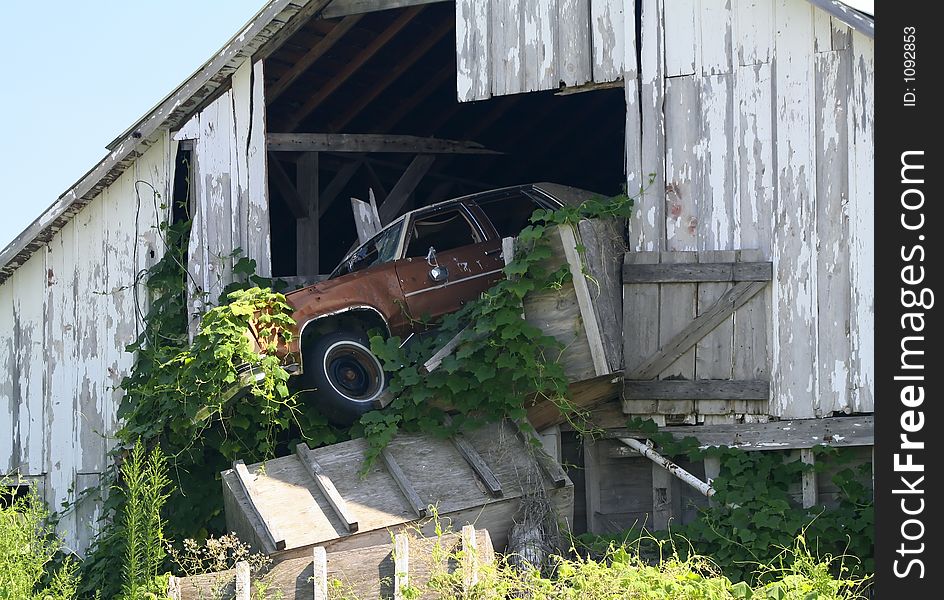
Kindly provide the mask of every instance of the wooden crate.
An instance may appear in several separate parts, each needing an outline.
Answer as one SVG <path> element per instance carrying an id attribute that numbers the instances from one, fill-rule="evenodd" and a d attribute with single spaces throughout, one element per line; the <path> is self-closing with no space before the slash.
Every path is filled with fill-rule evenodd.
<path id="1" fill-rule="evenodd" d="M 364 475 L 360 475 L 365 463 L 366 441 L 357 439 L 308 451 L 303 455 L 308 465 L 314 464 L 322 477 L 320 486 L 299 456 L 288 456 L 253 465 L 226 470 L 222 475 L 227 527 L 255 549 L 282 558 L 309 554 L 313 546 L 322 545 L 334 551 L 360 548 L 389 541 L 392 532 L 419 525 L 429 535 L 435 527 L 424 510 L 427 505 L 435 506 L 440 519 L 455 529 L 467 524 L 490 530 L 496 548 L 503 549 L 521 498 L 529 492 L 545 489 L 562 522 L 570 523 L 573 509 L 573 485 L 557 462 L 542 452 L 532 449 L 515 425 L 507 422 L 487 426 L 449 440 L 421 434 L 399 434 L 388 446 L 386 460 L 378 459 Z"/>

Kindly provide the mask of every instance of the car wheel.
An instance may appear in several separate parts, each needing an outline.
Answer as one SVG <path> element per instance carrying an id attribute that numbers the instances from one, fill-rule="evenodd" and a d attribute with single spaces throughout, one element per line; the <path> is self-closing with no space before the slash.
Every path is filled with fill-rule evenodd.
<path id="1" fill-rule="evenodd" d="M 332 422 L 344 425 L 354 423 L 360 416 L 376 407 L 375 403 L 388 384 L 388 378 L 378 358 L 370 351 L 368 339 L 364 334 L 350 331 L 335 331 L 312 340 L 303 348 L 305 384 L 314 389 L 313 395 L 321 409 Z"/>

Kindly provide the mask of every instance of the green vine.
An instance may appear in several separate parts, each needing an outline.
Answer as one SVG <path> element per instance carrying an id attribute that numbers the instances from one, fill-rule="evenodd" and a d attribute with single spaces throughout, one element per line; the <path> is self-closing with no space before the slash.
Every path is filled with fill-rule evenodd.
<path id="1" fill-rule="evenodd" d="M 874 572 L 874 507 L 871 492 L 863 482 L 870 476 L 870 465 L 848 466 L 855 457 L 848 449 L 820 446 L 814 448 L 814 456 L 824 458 L 811 465 L 790 458 L 786 451 L 766 451 L 746 452 L 737 448 L 721 447 L 700 448 L 696 438 L 675 439 L 671 434 L 659 431 L 652 422 L 633 419 L 627 424 L 630 430 L 645 432 L 658 447 L 659 452 L 670 457 L 685 457 L 694 462 L 715 456 L 721 460 L 720 474 L 711 482 L 715 492 L 710 506 L 700 509 L 700 518 L 685 525 L 672 524 L 670 531 L 646 532 L 650 539 L 672 544 L 683 555 L 690 552 L 711 556 L 729 578 L 750 580 L 752 576 L 762 579 L 766 574 L 757 572 L 758 566 L 784 559 L 784 541 L 803 538 L 815 554 L 841 557 L 832 563 L 838 574 L 860 576 Z M 822 505 L 806 508 L 797 505 L 791 496 L 803 473 L 811 469 L 821 473 L 831 466 L 838 469 L 831 479 L 840 492 L 837 506 Z M 598 551 L 605 549 L 611 541 L 639 538 L 643 531 L 636 529 L 614 537 L 581 536 L 580 541 Z"/>
<path id="2" fill-rule="evenodd" d="M 388 392 L 396 398 L 385 410 L 369 412 L 360 419 L 358 432 L 365 436 L 369 444 L 367 466 L 372 463 L 386 444 L 401 430 L 426 432 L 446 436 L 458 430 L 506 418 L 526 422 L 525 399 L 549 400 L 573 420 L 580 421 L 582 417 L 567 400 L 568 380 L 559 361 L 563 348 L 559 342 L 522 318 L 524 298 L 531 293 L 562 288 L 572 276 L 567 265 L 546 265 L 552 254 L 548 233 L 555 227 L 574 227 L 580 220 L 595 218 L 628 218 L 633 204 L 633 198 L 623 195 L 612 198 L 595 198 L 576 206 L 568 206 L 555 210 L 535 210 L 530 223 L 517 237 L 515 257 L 503 269 L 506 277 L 476 300 L 444 318 L 436 335 L 404 346 L 400 337 L 372 336 L 371 347 L 392 377 Z M 461 336 L 456 352 L 446 357 L 434 372 L 424 373 L 422 365 L 433 353 L 456 335 Z M 444 418 L 446 411 L 455 413 L 451 421 Z"/>

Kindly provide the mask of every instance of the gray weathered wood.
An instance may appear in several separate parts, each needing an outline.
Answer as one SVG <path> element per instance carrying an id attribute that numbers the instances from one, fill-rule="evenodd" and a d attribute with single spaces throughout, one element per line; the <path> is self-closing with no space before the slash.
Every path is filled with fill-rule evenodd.
<path id="1" fill-rule="evenodd" d="M 251 600 L 251 586 L 250 567 L 248 561 L 238 561 L 235 566 L 235 592 L 233 600 Z"/>
<path id="2" fill-rule="evenodd" d="M 781 450 L 807 448 L 823 445 L 838 447 L 874 446 L 874 416 L 857 416 L 775 421 L 764 423 L 752 423 L 665 427 L 659 429 L 660 433 L 668 433 L 678 440 L 688 437 L 695 437 L 702 447 L 719 446 L 729 446 L 748 451 Z M 616 428 L 607 430 L 604 437 L 646 437 L 645 433 Z"/>
<path id="3" fill-rule="evenodd" d="M 422 371 L 428 374 L 432 372 L 440 366 L 444 358 L 452 354 L 457 348 L 462 338 L 462 335 L 469 329 L 468 325 L 463 328 L 445 344 L 430 357 L 422 366 Z"/>
<path id="4" fill-rule="evenodd" d="M 695 352 L 695 379 L 702 380 L 732 379 L 734 323 L 737 314 L 733 315 L 721 323 L 697 342 Z M 697 312 L 700 314 L 713 305 L 725 293 L 731 289 L 730 282 L 700 282 L 697 292 Z M 735 261 L 736 251 L 701 251 L 698 256 L 699 262 L 709 263 L 714 260 L 725 261 Z"/>
<path id="5" fill-rule="evenodd" d="M 365 202 L 355 198 L 351 198 L 352 210 L 359 244 L 362 244 L 374 237 L 383 227 L 381 223 L 372 188 L 369 188 L 369 201 Z"/>
<path id="6" fill-rule="evenodd" d="M 395 571 L 394 578 L 394 600 L 404 600 L 406 591 L 409 586 L 410 548 L 410 543 L 409 536 L 404 533 L 397 533 L 394 539 L 394 567 Z"/>
<path id="7" fill-rule="evenodd" d="M 408 199 L 430 169 L 436 158 L 434 155 L 420 154 L 413 159 L 379 208 L 380 221 L 384 225 L 388 224 L 397 217 Z"/>
<path id="8" fill-rule="evenodd" d="M 522 427 L 517 423 L 513 423 L 518 435 L 526 445 L 526 447 L 533 451 L 534 457 L 540 467 L 556 488 L 564 487 L 570 481 L 557 459 L 553 457 L 541 446 L 533 443 L 540 440 L 533 434 L 526 433 Z"/>
<path id="9" fill-rule="evenodd" d="M 583 458 L 586 516 L 588 533 L 601 533 L 600 515 L 602 511 L 600 494 L 601 490 L 600 474 L 602 470 L 599 453 L 602 449 L 602 445 L 596 442 L 590 435 L 583 439 Z"/>
<path id="10" fill-rule="evenodd" d="M 323 216 L 328 208 L 343 190 L 364 163 L 361 159 L 356 159 L 345 164 L 341 167 L 322 192 L 319 201 L 319 217 Z"/>
<path id="11" fill-rule="evenodd" d="M 769 318 L 768 301 L 771 291 L 769 287 L 759 293 L 738 309 L 734 321 L 733 363 L 732 367 L 733 379 L 748 379 L 769 380 L 767 328 Z M 761 250 L 741 250 L 738 255 L 742 260 L 755 261 L 762 256 Z"/>
<path id="12" fill-rule="evenodd" d="M 476 533 L 474 526 L 470 524 L 462 526 L 461 535 L 461 546 L 464 556 L 463 567 L 463 589 L 467 591 L 471 590 L 478 582 L 479 578 L 479 566 Z"/>
<path id="13" fill-rule="evenodd" d="M 625 373 L 635 372 L 647 358 L 659 351 L 659 313 L 660 307 L 659 284 L 623 285 L 623 305 L 624 343 L 623 354 Z M 659 252 L 628 252 L 624 258 L 624 266 L 658 265 L 659 261 Z M 642 414 L 656 414 L 658 409 L 657 402 L 653 400 L 648 410 L 644 410 Z"/>
<path id="14" fill-rule="evenodd" d="M 621 277 L 620 273 L 626 249 L 624 239 L 626 223 L 622 221 L 616 222 L 607 220 L 595 219 L 580 221 L 577 225 L 580 242 L 584 250 L 580 253 L 585 269 L 589 272 L 588 285 L 603 344 L 609 373 L 622 370 L 623 318 Z"/>
<path id="15" fill-rule="evenodd" d="M 766 381 L 702 380 L 625 380 L 622 393 L 623 400 L 712 400 L 769 400 L 770 383 Z"/>
<path id="16" fill-rule="evenodd" d="M 766 286 L 766 282 L 740 282 L 719 299 L 715 304 L 693 320 L 681 331 L 663 344 L 659 351 L 644 361 L 637 367 L 627 374 L 627 379 L 634 380 L 651 379 L 662 373 L 664 369 L 692 348 L 704 335 L 726 319 L 736 310 Z"/>
<path id="17" fill-rule="evenodd" d="M 327 554 L 325 548 L 321 546 L 315 546 L 312 551 L 312 574 L 313 600 L 328 600 L 327 560 Z"/>
<path id="18" fill-rule="evenodd" d="M 810 508 L 818 504 L 817 475 L 815 468 L 815 456 L 813 450 L 808 448 L 799 449 L 801 463 L 802 462 L 812 468 L 802 473 L 802 502 L 804 508 Z"/>
<path id="19" fill-rule="evenodd" d="M 263 537 L 272 548 L 275 551 L 284 549 L 286 545 L 284 538 L 275 526 L 260 509 L 254 499 L 252 477 L 243 461 L 237 459 L 233 464 L 233 471 L 239 486 L 245 495 L 252 510 L 264 529 L 261 533 Z"/>
<path id="20" fill-rule="evenodd" d="M 768 261 L 752 262 L 735 262 L 708 262 L 675 264 L 671 263 L 653 264 L 623 264 L 623 284 L 656 283 L 711 282 L 768 281 L 772 280 L 772 263 Z"/>
<path id="21" fill-rule="evenodd" d="M 660 286 L 659 333 L 660 353 L 664 360 L 655 362 L 659 369 L 654 367 L 645 372 L 644 376 L 638 377 L 632 376 L 631 379 L 670 378 L 694 379 L 695 374 L 694 365 L 695 361 L 694 342 L 678 345 L 675 340 L 683 339 L 686 332 L 691 329 L 691 323 L 696 317 L 696 301 L 697 285 L 690 283 L 674 283 Z M 697 263 L 697 252 L 683 252 L 662 252 L 659 259 L 663 263 Z M 678 351 L 666 353 L 670 347 Z M 679 409 L 680 412 L 692 412 L 689 410 Z M 661 407 L 659 413 L 665 410 Z"/>
<path id="22" fill-rule="evenodd" d="M 315 216 L 320 214 L 319 207 L 319 167 L 318 154 L 314 152 L 305 152 L 297 162 L 296 187 L 300 201 L 304 204 L 304 210 L 305 218 L 298 219 L 296 223 L 296 274 L 300 276 L 313 276 L 320 273 L 320 246 L 319 219 Z"/>
<path id="23" fill-rule="evenodd" d="M 502 497 L 504 493 L 502 485 L 496 477 L 489 466 L 474 447 L 465 437 L 460 434 L 455 434 L 451 440 L 460 454 L 472 468 L 486 486 L 490 495 L 497 498 Z"/>
<path id="24" fill-rule="evenodd" d="M 358 521 L 351 515 L 346 503 L 331 480 L 311 454 L 310 448 L 305 443 L 301 443 L 296 446 L 296 455 L 303 466 L 325 496 L 334 511 L 344 524 L 349 533 L 357 533 L 359 526 Z"/>
<path id="25" fill-rule="evenodd" d="M 656 463 L 652 463 L 652 522 L 651 526 L 653 530 L 660 531 L 668 529 L 681 511 L 679 483 L 677 479 L 664 468 Z"/>
<path id="26" fill-rule="evenodd" d="M 382 459 L 388 471 L 405 497 L 412 507 L 418 517 L 425 517 L 427 514 L 427 505 L 421 499 L 410 481 L 397 462 L 389 448 L 384 448 L 381 452 Z"/>
<path id="27" fill-rule="evenodd" d="M 320 133 L 268 133 L 267 138 L 267 147 L 269 151 L 315 152 L 319 151 L 336 152 L 366 152 L 428 154 L 498 154 L 498 152 L 490 150 L 475 142 L 423 137 L 407 135 L 381 134 Z"/>
<path id="28" fill-rule="evenodd" d="M 595 305 L 583 266 L 583 259 L 577 249 L 578 244 L 575 230 L 571 226 L 562 225 L 557 228 L 564 256 L 570 268 L 571 279 L 580 313 L 581 320 L 586 337 L 593 366 L 596 376 L 601 376 L 611 372 L 607 360 L 601 328 L 601 321 L 597 318 Z"/>
<path id="29" fill-rule="evenodd" d="M 325 8 L 320 15 L 324 18 L 334 18 L 348 15 L 369 13 L 373 12 L 441 2 L 446 0 L 333 0 Z"/>

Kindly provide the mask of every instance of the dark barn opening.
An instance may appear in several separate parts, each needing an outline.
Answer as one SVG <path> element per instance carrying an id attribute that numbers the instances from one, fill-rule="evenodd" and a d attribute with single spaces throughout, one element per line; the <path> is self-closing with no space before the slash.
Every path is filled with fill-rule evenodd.
<path id="1" fill-rule="evenodd" d="M 271 139 L 268 156 L 273 276 L 310 276 L 330 272 L 357 240 L 350 198 L 366 199 L 371 188 L 380 207 L 387 201 L 396 208 L 394 215 L 431 203 L 487 189 L 548 180 L 613 196 L 624 188 L 624 138 L 625 104 L 622 87 L 574 93 L 547 91 L 496 97 L 485 101 L 461 103 L 456 100 L 455 16 L 452 3 L 433 4 L 308 22 L 266 59 L 267 130 Z M 316 156 L 302 144 L 294 151 L 290 134 L 378 134 L 475 143 L 458 152 L 445 148 L 390 152 L 377 147 L 319 148 Z M 287 142 L 273 147 L 275 137 Z"/>

